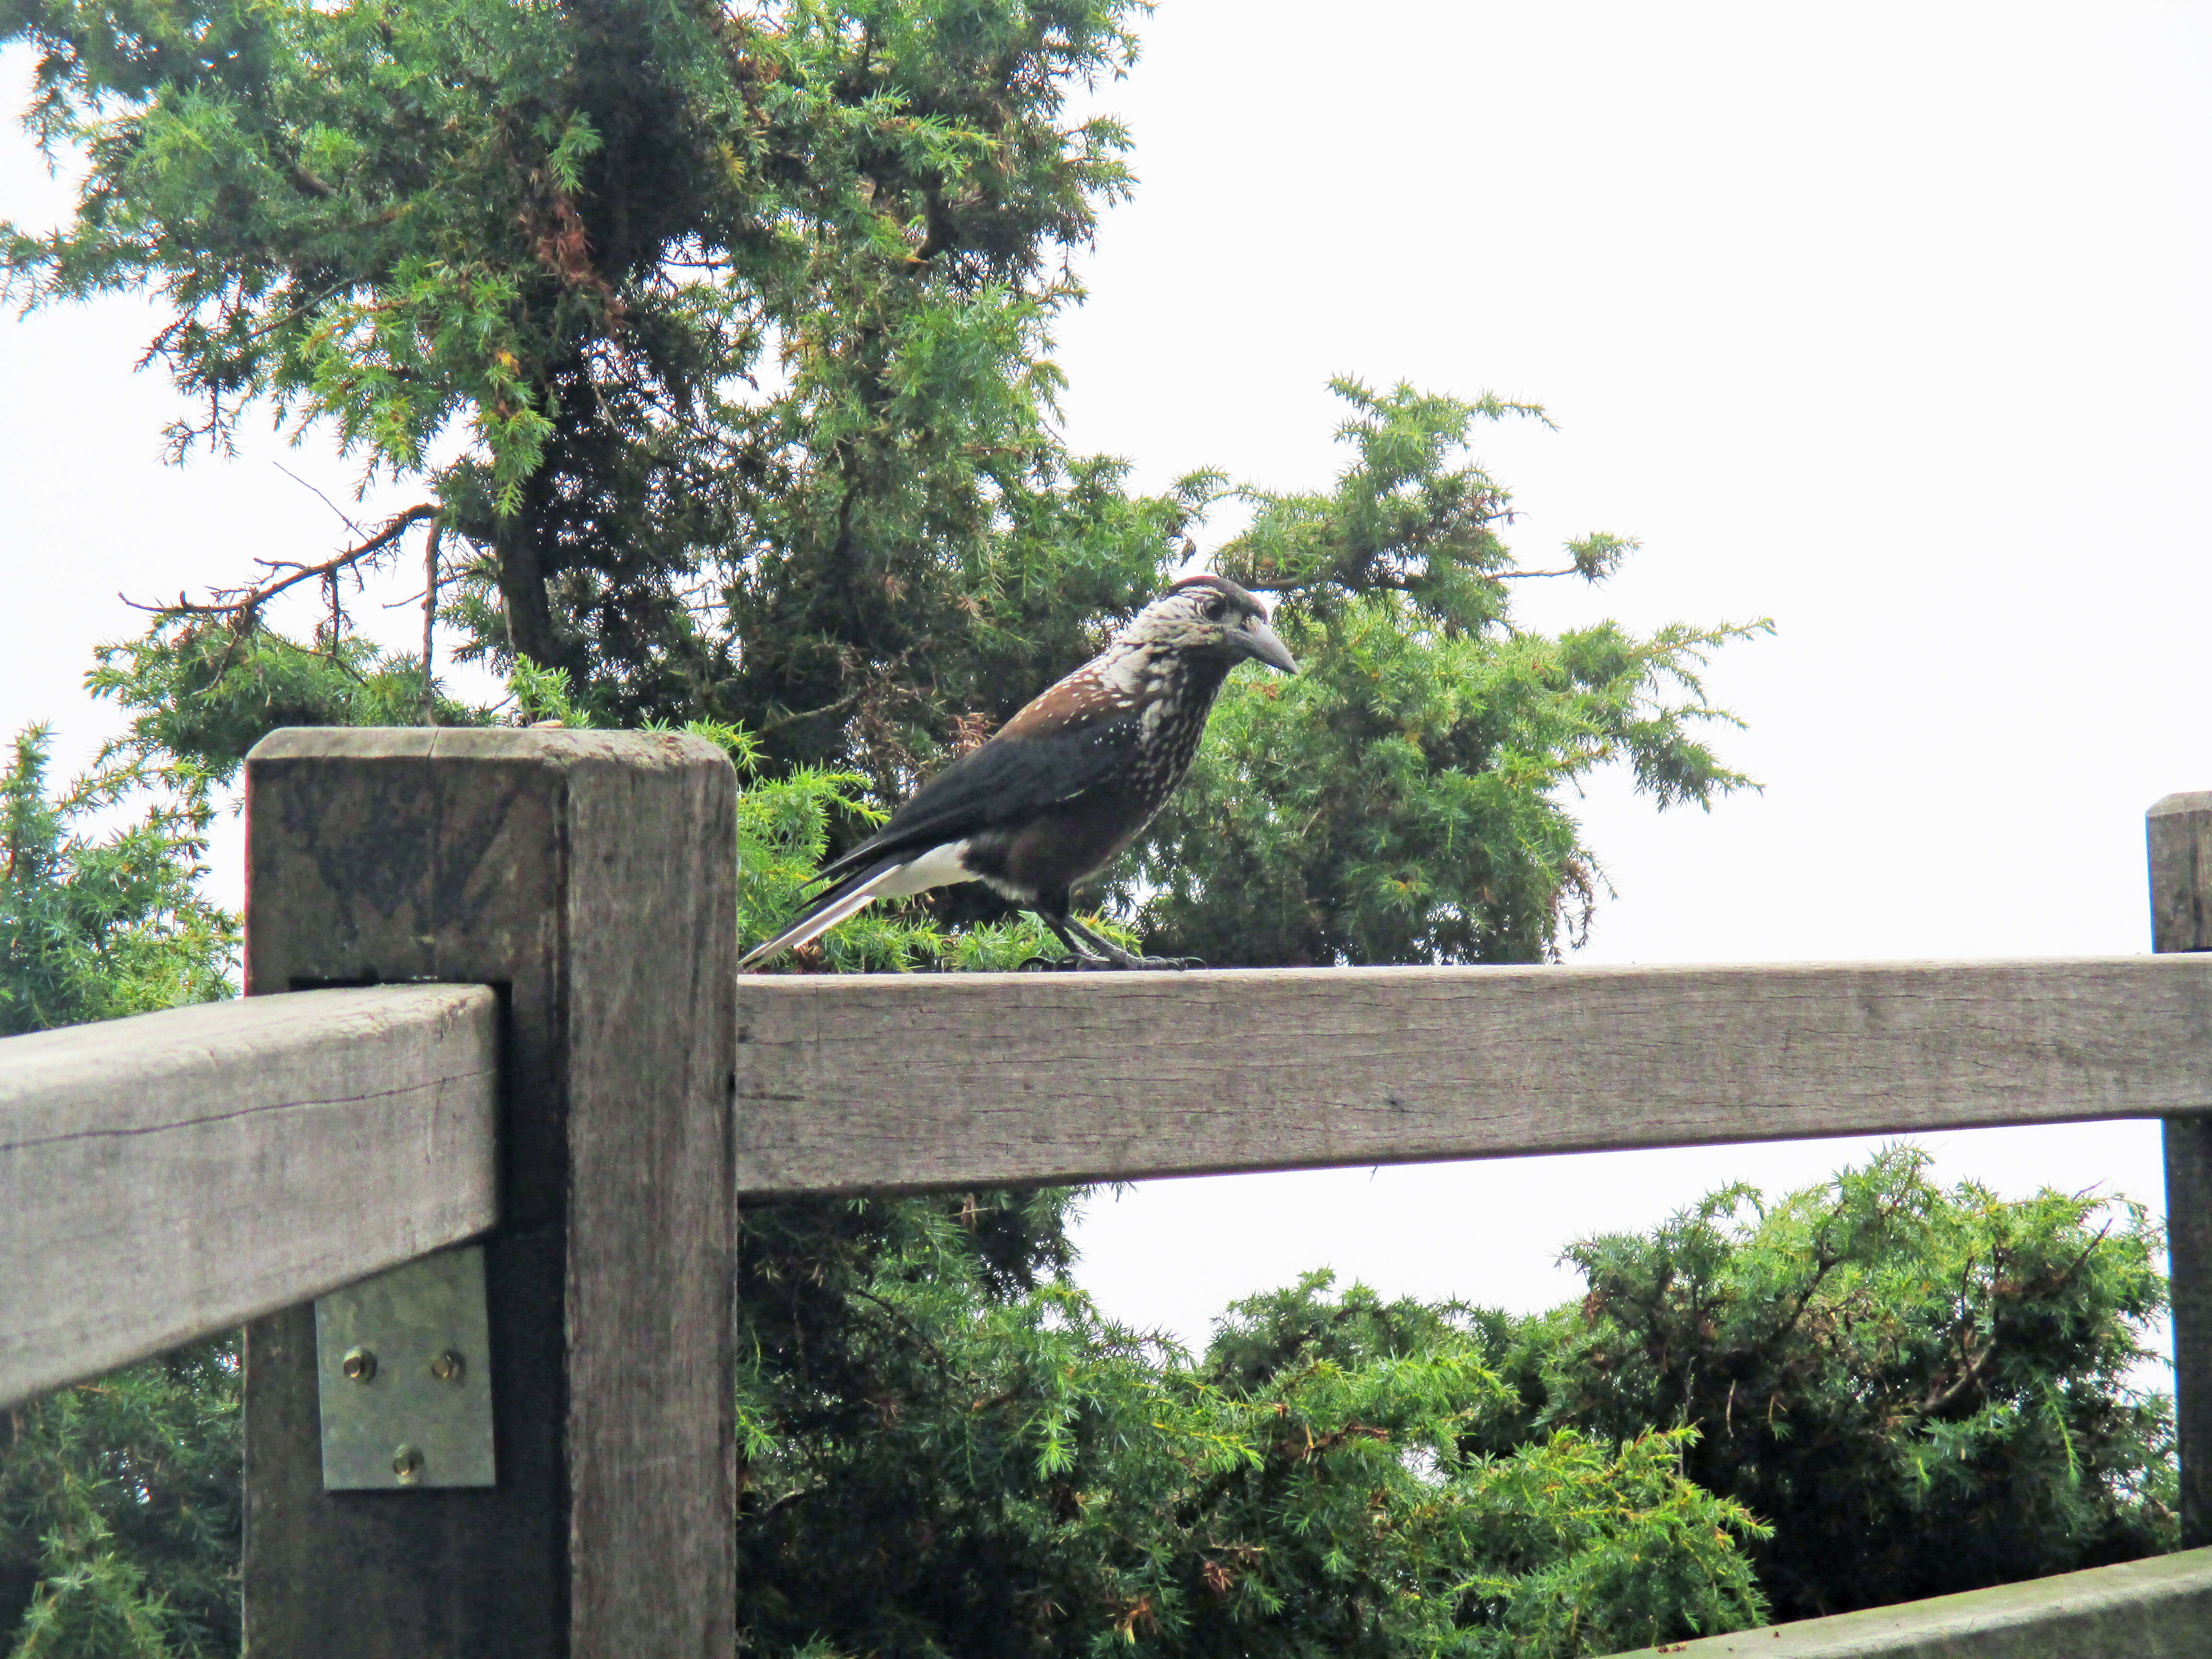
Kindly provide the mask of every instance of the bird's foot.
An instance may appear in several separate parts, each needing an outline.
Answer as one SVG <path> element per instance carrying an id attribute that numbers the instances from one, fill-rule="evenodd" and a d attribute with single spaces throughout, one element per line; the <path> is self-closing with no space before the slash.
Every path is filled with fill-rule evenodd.
<path id="1" fill-rule="evenodd" d="M 1087 958 L 1080 964 L 1087 968 L 1111 967 L 1121 970 L 1176 971 L 1206 966 L 1202 960 L 1195 957 L 1152 957 L 1129 951 L 1092 928 L 1068 915 L 1045 919 L 1063 943 L 1074 953 Z"/>
<path id="2" fill-rule="evenodd" d="M 1179 971 L 1206 966 L 1202 960 L 1195 957 L 1147 956 L 1115 950 L 1109 956 L 1092 959 L 1092 965 L 1126 970 L 1154 971 Z"/>
<path id="3" fill-rule="evenodd" d="M 1080 953 L 1055 957 L 1032 957 L 1018 964 L 1018 971 L 1028 970 L 1042 971 L 1178 971 L 1206 965 L 1200 958 L 1146 956 L 1117 951 L 1112 957 Z"/>

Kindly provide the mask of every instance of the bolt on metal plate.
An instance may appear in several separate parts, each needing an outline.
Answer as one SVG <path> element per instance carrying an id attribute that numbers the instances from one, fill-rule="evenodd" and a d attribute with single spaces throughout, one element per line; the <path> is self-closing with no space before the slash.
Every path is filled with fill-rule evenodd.
<path id="1" fill-rule="evenodd" d="M 315 1304 L 324 1487 L 328 1490 L 385 1490 L 495 1486 L 484 1269 L 481 1245 L 441 1251 L 319 1298 Z"/>

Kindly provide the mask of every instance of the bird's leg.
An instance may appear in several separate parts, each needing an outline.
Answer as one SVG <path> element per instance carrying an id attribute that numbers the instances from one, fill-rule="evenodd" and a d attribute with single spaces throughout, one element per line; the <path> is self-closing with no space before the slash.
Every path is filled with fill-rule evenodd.
<path id="1" fill-rule="evenodd" d="M 1114 968 L 1116 964 L 1095 954 L 1080 944 L 1069 930 L 1073 924 L 1070 918 L 1038 910 L 1036 914 L 1071 954 L 1060 959 L 1040 957 L 1028 959 L 1020 966 L 1060 970 L 1103 969 Z"/>
<path id="2" fill-rule="evenodd" d="M 1126 969 L 1182 969 L 1204 966 L 1202 960 L 1194 957 L 1169 957 L 1137 955 L 1123 950 L 1071 915 L 1062 918 L 1066 929 L 1073 931 L 1085 944 L 1116 968 Z"/>

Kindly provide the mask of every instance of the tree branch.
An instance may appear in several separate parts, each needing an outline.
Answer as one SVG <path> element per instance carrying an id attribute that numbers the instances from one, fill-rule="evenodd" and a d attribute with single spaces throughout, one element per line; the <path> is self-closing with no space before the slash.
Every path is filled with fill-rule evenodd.
<path id="1" fill-rule="evenodd" d="M 391 519 L 378 534 L 319 564 L 307 565 L 288 561 L 256 560 L 267 574 L 263 580 L 242 587 L 210 589 L 213 598 L 209 603 L 191 603 L 181 594 L 174 603 L 145 605 L 118 595 L 128 606 L 162 617 L 206 616 L 226 617 L 236 624 L 251 618 L 270 599 L 305 581 L 334 580 L 337 574 L 389 548 L 416 524 L 437 518 L 439 507 L 425 502 L 410 507 Z"/>
<path id="2" fill-rule="evenodd" d="M 1957 1378 L 1948 1385 L 1938 1382 L 1912 1411 L 1911 1415 L 1924 1419 L 1948 1407 L 1979 1379 L 1998 1347 L 1993 1334 L 1984 1343 L 1979 1353 L 1973 1356 Z"/>
<path id="3" fill-rule="evenodd" d="M 437 593 L 440 582 L 440 555 L 446 524 L 444 516 L 433 517 L 425 551 L 426 585 L 422 600 L 422 657 L 424 678 L 421 717 L 425 726 L 436 725 L 434 678 L 434 635 Z"/>

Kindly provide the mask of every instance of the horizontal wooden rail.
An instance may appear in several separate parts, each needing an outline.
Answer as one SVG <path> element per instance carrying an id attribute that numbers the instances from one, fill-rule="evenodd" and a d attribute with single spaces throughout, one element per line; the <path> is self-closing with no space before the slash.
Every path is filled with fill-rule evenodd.
<path id="1" fill-rule="evenodd" d="M 2212 1547 L 1903 1604 L 1718 1636 L 1613 1656 L 1613 1659 L 1654 1659 L 1660 1654 L 1683 1656 L 1683 1659 L 2200 1659 L 2212 1644 Z"/>
<path id="2" fill-rule="evenodd" d="M 314 991 L 204 1005 L 0 1041 L 0 1407 L 294 1303 L 488 1229 L 496 1220 L 497 997 L 481 986 L 422 985 Z"/>
<path id="3" fill-rule="evenodd" d="M 1106 975 L 741 975 L 738 987 L 738 1188 L 753 1197 L 1203 1174 L 2212 1112 L 2212 955 L 2070 960 L 1644 968 L 1392 969 Z"/>

